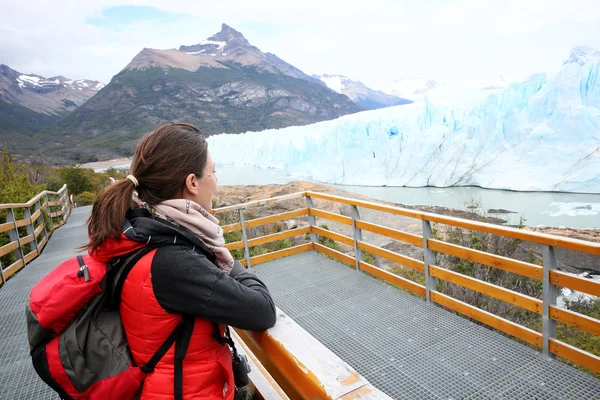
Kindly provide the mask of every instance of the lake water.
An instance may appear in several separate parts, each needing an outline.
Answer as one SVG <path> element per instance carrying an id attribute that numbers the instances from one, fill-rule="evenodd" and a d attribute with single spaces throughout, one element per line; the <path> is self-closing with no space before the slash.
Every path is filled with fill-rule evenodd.
<path id="1" fill-rule="evenodd" d="M 525 225 L 557 227 L 562 226 L 574 228 L 600 228 L 600 194 L 582 194 L 551 192 L 518 192 L 467 187 L 436 188 L 432 187 L 419 188 L 397 187 L 378 187 L 331 185 L 338 188 L 380 200 L 409 205 L 435 205 L 463 209 L 476 203 L 480 205 L 480 211 L 486 212 L 490 209 L 503 209 L 515 212 L 514 214 L 488 214 L 507 220 L 511 224 L 518 224 L 520 217 L 526 218 Z M 303 177 L 294 177 L 279 169 L 264 169 L 252 167 L 226 166 L 217 166 L 217 174 L 220 185 L 267 184 L 284 184 L 297 179 L 307 180 Z"/>
<path id="2" fill-rule="evenodd" d="M 503 209 L 516 212 L 512 214 L 488 214 L 507 220 L 509 224 L 518 224 L 520 217 L 525 218 L 525 225 L 536 226 L 583 228 L 600 228 L 600 194 L 582 194 L 551 192 L 518 192 L 467 187 L 438 188 L 376 187 L 332 185 L 341 189 L 381 200 L 408 205 L 434 205 L 462 209 L 475 203 L 480 204 L 480 211 L 486 212 L 490 209 Z M 307 180 L 306 177 L 295 177 L 280 169 L 267 169 L 226 165 L 217 165 L 217 175 L 220 185 L 285 184 L 295 180 Z M 121 162 L 118 167 L 129 167 Z"/>

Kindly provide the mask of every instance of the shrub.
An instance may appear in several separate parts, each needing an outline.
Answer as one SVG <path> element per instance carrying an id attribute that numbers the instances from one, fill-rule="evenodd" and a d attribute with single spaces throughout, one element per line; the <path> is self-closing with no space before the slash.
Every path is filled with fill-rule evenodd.
<path id="1" fill-rule="evenodd" d="M 74 200 L 78 207 L 79 206 L 92 205 L 94 202 L 96 198 L 96 194 L 93 193 L 88 191 L 85 191 L 74 196 Z"/>

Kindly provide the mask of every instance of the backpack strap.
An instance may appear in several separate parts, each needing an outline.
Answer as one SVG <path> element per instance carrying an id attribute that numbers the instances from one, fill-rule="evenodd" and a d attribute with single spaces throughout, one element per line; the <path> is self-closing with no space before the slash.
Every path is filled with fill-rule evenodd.
<path id="1" fill-rule="evenodd" d="M 145 373 L 151 373 L 154 369 L 158 363 L 166 353 L 182 334 L 184 330 L 186 322 L 183 317 L 177 326 L 159 348 L 157 351 L 146 364 L 139 368 Z"/>
<path id="2" fill-rule="evenodd" d="M 125 259 L 117 259 L 112 265 L 112 269 L 111 292 L 108 298 L 109 303 L 111 307 L 118 307 L 121 300 L 121 294 L 124 283 L 128 275 L 139 260 L 152 251 L 158 248 L 160 246 L 150 246 L 148 245 L 127 255 Z"/>
<path id="3" fill-rule="evenodd" d="M 187 352 L 193 331 L 194 325 L 194 317 L 184 315 L 178 325 L 146 364 L 139 368 L 146 373 L 151 373 L 170 348 L 175 344 L 174 370 L 174 400 L 183 400 L 183 361 Z M 114 265 L 114 272 L 112 292 L 109 300 L 111 305 L 116 306 L 120 303 L 122 289 L 125 281 L 129 273 L 134 267 L 140 259 L 160 246 L 153 246 L 147 245 L 131 254 L 123 261 L 119 260 Z"/>
<path id="4" fill-rule="evenodd" d="M 183 363 L 191 338 L 194 326 L 194 318 L 190 316 L 183 316 L 181 320 L 177 326 L 163 343 L 158 350 L 145 365 L 141 366 L 139 369 L 145 373 L 151 373 L 173 344 L 175 344 L 174 379 L 174 400 L 183 400 Z"/>
<path id="5" fill-rule="evenodd" d="M 182 320 L 184 327 L 179 338 L 175 344 L 174 376 L 174 400 L 183 400 L 183 363 L 191 338 L 194 326 L 194 318 L 190 316 L 183 316 Z"/>

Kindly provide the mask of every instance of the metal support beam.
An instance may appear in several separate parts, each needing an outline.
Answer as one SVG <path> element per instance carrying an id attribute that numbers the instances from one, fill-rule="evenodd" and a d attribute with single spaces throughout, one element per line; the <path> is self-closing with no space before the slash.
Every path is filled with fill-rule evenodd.
<path id="1" fill-rule="evenodd" d="M 51 200 L 53 203 L 54 199 L 54 195 L 50 195 L 46 194 L 46 201 L 47 205 L 46 212 L 47 212 L 49 217 L 50 217 L 50 223 L 52 231 L 54 227 L 54 220 L 51 214 L 52 214 L 52 207 L 50 204 Z"/>
<path id="2" fill-rule="evenodd" d="M 356 227 L 356 221 L 360 221 L 360 214 L 357 206 L 353 205 L 351 207 L 352 220 L 353 236 L 354 241 L 355 263 L 355 267 L 356 271 L 360 271 L 359 263 L 364 260 L 364 258 L 362 250 L 358 248 L 358 241 L 363 241 L 362 234 L 362 230 Z"/>
<path id="3" fill-rule="evenodd" d="M 316 226 L 316 219 L 314 215 L 310 215 L 310 210 L 314 207 L 311 196 L 306 196 L 306 200 L 308 211 L 309 209 L 308 221 L 310 226 L 312 227 Z M 312 232 L 312 228 L 310 234 L 310 239 L 312 243 L 317 243 L 317 236 L 316 234 Z"/>
<path id="4" fill-rule="evenodd" d="M 22 248 L 21 241 L 20 237 L 13 208 L 9 208 L 7 214 L 7 222 L 14 222 L 14 228 L 9 231 L 9 238 L 11 242 L 17 241 L 18 245 L 18 249 L 15 249 L 16 258 L 21 258 L 23 262 L 23 265 L 26 265 L 24 255 Z"/>
<path id="5" fill-rule="evenodd" d="M 244 210 L 240 208 L 239 211 L 239 215 L 240 221 L 242 228 L 242 235 L 244 246 L 244 253 L 246 261 L 246 264 L 247 268 L 251 268 L 250 254 L 248 245 L 248 241 L 245 222 L 244 215 Z"/>
<path id="6" fill-rule="evenodd" d="M 0 259 L 0 275 L 2 280 L 2 284 L 6 283 L 6 279 L 4 273 L 4 268 Z"/>
<path id="7" fill-rule="evenodd" d="M 429 266 L 435 264 L 435 255 L 434 251 L 428 248 L 428 239 L 434 239 L 433 233 L 430 222 L 426 220 L 422 220 L 422 224 L 423 238 L 424 260 L 425 283 L 426 289 L 426 301 L 430 303 L 430 291 L 436 289 L 436 278 L 430 275 L 429 270 Z"/>
<path id="8" fill-rule="evenodd" d="M 24 210 L 24 217 L 28 219 L 29 219 L 29 223 L 26 227 L 27 234 L 29 235 L 33 235 L 34 241 L 30 242 L 35 250 L 36 250 L 37 254 L 39 254 L 38 246 L 36 237 L 35 236 L 35 228 L 33 222 L 32 215 L 30 209 L 30 207 L 26 207 Z"/>
<path id="9" fill-rule="evenodd" d="M 44 237 L 48 237 L 47 233 L 44 215 L 44 211 L 40 209 L 42 208 L 41 204 L 41 200 L 39 200 L 35 203 L 34 208 L 35 212 L 40 211 L 40 215 L 41 221 L 43 228 L 43 233 Z"/>
<path id="10" fill-rule="evenodd" d="M 546 356 L 553 358 L 555 358 L 554 354 L 550 352 L 549 343 L 549 338 L 556 338 L 556 321 L 550 318 L 550 306 L 556 306 L 557 296 L 557 286 L 551 282 L 550 273 L 551 270 L 557 267 L 554 246 L 544 246 L 543 275 L 543 302 L 542 315 L 543 319 L 542 334 L 542 353 Z"/>

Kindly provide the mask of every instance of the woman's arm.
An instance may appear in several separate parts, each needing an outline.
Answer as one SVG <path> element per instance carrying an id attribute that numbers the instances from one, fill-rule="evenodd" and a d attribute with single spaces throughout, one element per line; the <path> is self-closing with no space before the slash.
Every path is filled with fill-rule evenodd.
<path id="1" fill-rule="evenodd" d="M 236 261 L 230 275 L 220 270 L 204 256 L 190 250 L 175 246 L 167 246 L 158 249 L 154 257 L 151 271 L 154 293 L 159 303 L 167 312 L 190 315 L 248 330 L 264 330 L 274 326 L 276 318 L 275 305 L 264 283 L 255 275 L 247 271 Z"/>

